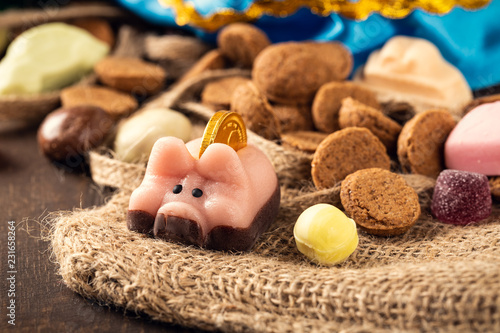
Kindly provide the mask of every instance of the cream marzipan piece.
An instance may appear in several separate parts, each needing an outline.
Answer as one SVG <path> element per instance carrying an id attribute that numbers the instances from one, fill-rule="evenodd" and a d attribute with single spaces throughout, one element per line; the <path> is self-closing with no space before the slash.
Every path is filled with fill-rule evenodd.
<path id="1" fill-rule="evenodd" d="M 192 128 L 190 120 L 180 112 L 164 108 L 153 108 L 141 111 L 122 121 L 118 129 L 115 140 L 114 147 L 118 159 L 127 162 L 132 162 L 147 161 L 155 143 L 159 138 L 170 136 L 176 137 L 186 142 L 191 138 Z"/>
<path id="2" fill-rule="evenodd" d="M 0 62 L 0 95 L 11 95 L 34 94 L 57 90 L 75 82 L 91 71 L 95 63 L 105 56 L 109 51 L 109 46 L 95 38 L 85 30 L 62 23 L 49 23 L 28 30 L 17 37 L 9 46 L 5 56 Z"/>
<path id="3" fill-rule="evenodd" d="M 430 42 L 423 39 L 403 36 L 395 36 L 388 41 L 382 49 L 372 52 L 362 72 L 357 75 L 354 80 L 358 81 L 376 93 L 381 103 L 391 100 L 408 102 L 416 107 L 417 111 L 423 111 L 428 108 L 435 107 L 444 107 L 456 114 L 460 113 L 464 105 L 470 102 L 473 97 L 471 89 L 460 71 L 444 59 L 436 46 Z"/>

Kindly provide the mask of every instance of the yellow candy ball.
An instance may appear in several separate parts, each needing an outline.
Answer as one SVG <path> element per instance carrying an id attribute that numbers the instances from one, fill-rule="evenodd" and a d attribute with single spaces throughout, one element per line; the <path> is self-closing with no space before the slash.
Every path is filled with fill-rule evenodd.
<path id="1" fill-rule="evenodd" d="M 327 204 L 317 204 L 305 210 L 299 217 L 294 227 L 294 236 L 297 248 L 302 253 L 312 261 L 321 264 L 332 265 L 340 263 L 346 260 L 356 249 L 359 241 L 355 222 L 349 218 L 340 210 L 334 206 Z"/>

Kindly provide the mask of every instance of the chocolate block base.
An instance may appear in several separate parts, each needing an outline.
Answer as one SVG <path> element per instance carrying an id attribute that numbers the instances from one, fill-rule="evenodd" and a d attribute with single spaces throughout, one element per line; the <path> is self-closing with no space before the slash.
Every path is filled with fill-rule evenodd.
<path id="1" fill-rule="evenodd" d="M 155 217 L 151 214 L 147 212 L 140 210 L 129 210 L 127 216 L 127 226 L 129 230 L 135 231 L 141 233 L 149 234 L 153 234 L 153 230 L 155 222 Z"/>
<path id="2" fill-rule="evenodd" d="M 246 228 L 236 228 L 229 226 L 222 225 L 214 227 L 204 238 L 202 231 L 201 226 L 195 221 L 173 216 L 166 216 L 163 214 L 159 214 L 155 217 L 147 212 L 139 210 L 129 210 L 127 217 L 127 226 L 130 230 L 152 235 L 156 237 L 171 241 L 185 243 L 183 244 L 194 245 L 209 249 L 227 251 L 249 251 L 263 232 L 267 230 L 278 214 L 280 202 L 280 188 L 278 184 L 273 194 L 264 206 L 259 210 L 250 226 Z"/>
<path id="3" fill-rule="evenodd" d="M 155 237 L 187 244 L 192 245 L 203 246 L 204 241 L 201 226 L 195 221 L 173 216 L 168 216 L 165 219 L 165 215 L 160 213 L 155 219 L 154 232 Z"/>
<path id="4" fill-rule="evenodd" d="M 250 226 L 246 228 L 236 228 L 228 226 L 216 226 L 208 233 L 205 248 L 210 249 L 228 251 L 249 251 L 253 246 L 262 233 L 266 231 L 275 219 L 279 211 L 280 199 L 280 188 L 278 184 L 273 194 L 265 205 L 258 212 Z"/>

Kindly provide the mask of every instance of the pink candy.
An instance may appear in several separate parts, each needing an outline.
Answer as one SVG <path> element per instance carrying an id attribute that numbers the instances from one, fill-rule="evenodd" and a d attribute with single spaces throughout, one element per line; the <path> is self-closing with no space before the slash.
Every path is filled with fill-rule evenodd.
<path id="1" fill-rule="evenodd" d="M 486 218 L 491 214 L 492 208 L 492 200 L 487 176 L 481 174 L 456 170 L 444 170 L 439 175 L 436 181 L 431 206 L 432 213 L 436 218 L 442 222 L 452 224 L 463 225 L 477 222 Z"/>
<path id="2" fill-rule="evenodd" d="M 500 175 L 500 102 L 495 102 L 478 106 L 465 115 L 450 134 L 445 144 L 444 155 L 445 153 L 445 163 L 447 168 L 475 172 L 490 176 Z"/>
<path id="3" fill-rule="evenodd" d="M 157 140 L 153 148 L 143 182 L 133 193 L 130 200 L 127 221 L 129 229 L 140 232 L 153 234 L 157 237 L 213 249 L 228 250 L 249 250 L 262 232 L 266 230 L 277 215 L 280 199 L 280 193 L 276 174 L 273 167 L 262 151 L 250 144 L 237 151 L 225 144 L 215 143 L 210 145 L 198 160 L 201 138 L 185 145 L 180 139 L 168 137 Z"/>

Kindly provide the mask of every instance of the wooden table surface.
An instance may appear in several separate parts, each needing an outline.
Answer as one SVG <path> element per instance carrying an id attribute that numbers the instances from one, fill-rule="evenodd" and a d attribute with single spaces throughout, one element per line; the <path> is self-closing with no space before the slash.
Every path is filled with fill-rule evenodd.
<path id="1" fill-rule="evenodd" d="M 66 171 L 53 165 L 38 150 L 36 139 L 36 128 L 29 128 L 11 130 L 3 128 L 0 132 L 0 283 L 0 332 L 167 332 L 193 332 L 195 331 L 151 321 L 148 317 L 141 317 L 134 313 L 124 313 L 124 310 L 98 305 L 80 296 L 67 288 L 57 273 L 57 267 L 50 256 L 49 243 L 41 239 L 42 228 L 40 222 L 50 212 L 61 210 L 70 210 L 76 207 L 86 207 L 102 204 L 105 195 L 91 180 L 88 175 Z M 9 251 L 8 228 L 15 222 L 15 246 L 14 257 L 8 257 Z M 11 300 L 15 300 L 15 326 L 9 325 L 8 308 Z M 8 267 L 14 262 L 7 260 L 15 258 L 15 267 Z M 14 288 L 10 282 L 13 275 L 15 282 Z"/>
<path id="2" fill-rule="evenodd" d="M 49 243 L 41 239 L 42 227 L 40 223 L 50 212 L 102 204 L 106 196 L 91 180 L 88 174 L 73 172 L 56 167 L 41 154 L 36 145 L 36 126 L 31 128 L 13 129 L 0 128 L 0 298 L 1 302 L 0 315 L 0 332 L 168 332 L 196 332 L 193 330 L 152 321 L 148 318 L 134 313 L 124 313 L 124 310 L 99 305 L 82 297 L 67 288 L 57 273 L 57 267 L 50 255 Z M 8 231 L 11 224 L 16 225 L 15 234 L 15 249 L 9 258 L 9 246 Z M 9 303 L 15 300 L 15 326 L 9 325 Z M 500 92 L 500 86 L 476 92 L 476 97 Z M 16 259 L 13 267 L 7 266 L 14 263 L 8 259 Z"/>

